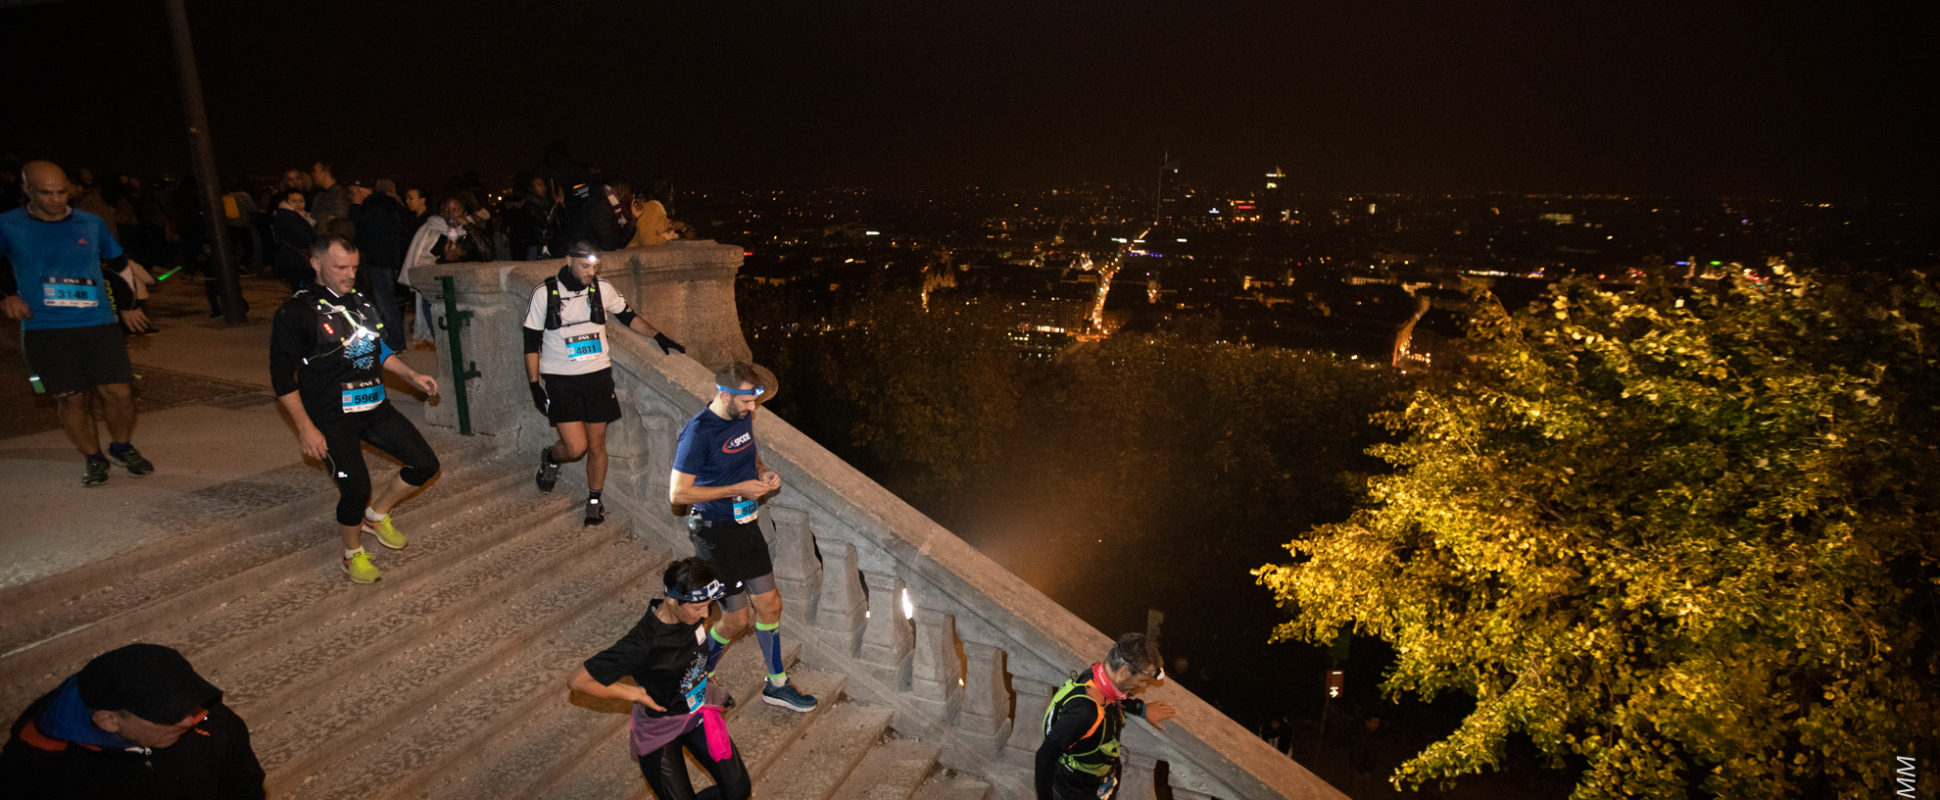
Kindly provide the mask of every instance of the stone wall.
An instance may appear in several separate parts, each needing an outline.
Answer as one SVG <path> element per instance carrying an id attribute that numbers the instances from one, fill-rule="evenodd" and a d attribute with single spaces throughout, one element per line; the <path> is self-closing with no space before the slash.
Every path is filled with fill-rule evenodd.
<path id="1" fill-rule="evenodd" d="M 788 635 L 803 642 L 802 661 L 848 675 L 848 694 L 892 708 L 897 730 L 941 745 L 943 764 L 989 781 L 1003 798 L 1032 798 L 1032 766 L 1048 694 L 1070 674 L 1104 655 L 1112 640 L 990 560 L 770 412 L 757 420 L 757 438 L 765 462 L 782 476 L 783 491 L 765 507 Z M 684 240 L 654 249 L 606 254 L 600 268 L 646 318 L 688 347 L 688 355 L 663 355 L 649 339 L 609 327 L 617 390 L 627 416 L 609 428 L 608 501 L 640 519 L 637 529 L 685 548 L 687 534 L 667 510 L 667 478 L 679 428 L 714 395 L 711 370 L 722 362 L 749 356 L 733 301 L 733 278 L 743 256 L 738 247 Z M 1180 686 L 1148 688 L 1145 697 L 1171 702 L 1179 716 L 1162 731 L 1140 721 L 1129 723 L 1125 741 L 1127 771 L 1120 798 L 1154 800 L 1153 766 L 1167 761 L 1171 796 L 1178 798 L 1343 798 L 1340 793 Z M 474 314 L 462 346 L 481 374 L 469 381 L 472 425 L 478 434 L 511 438 L 534 451 L 553 439 L 548 423 L 531 407 L 525 384 L 520 326 L 532 291 L 561 261 L 451 265 L 413 270 L 412 281 L 444 317 L 439 277 L 453 276 L 458 307 Z M 455 403 L 433 408 L 432 425 L 456 426 Z M 453 379 L 447 356 L 439 361 L 440 382 Z"/>

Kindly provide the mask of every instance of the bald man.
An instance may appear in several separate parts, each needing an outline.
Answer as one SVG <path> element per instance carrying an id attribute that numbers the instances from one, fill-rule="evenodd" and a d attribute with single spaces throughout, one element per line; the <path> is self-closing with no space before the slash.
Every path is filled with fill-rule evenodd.
<path id="1" fill-rule="evenodd" d="M 130 386 L 133 374 L 116 315 L 134 332 L 148 329 L 146 315 L 134 305 L 134 294 L 116 275 L 128 261 L 101 217 L 68 207 L 69 178 L 57 164 L 36 160 L 24 166 L 21 180 L 29 198 L 26 206 L 0 215 L 0 262 L 11 266 L 0 271 L 0 312 L 22 326 L 22 347 L 38 390 L 55 397 L 62 430 L 86 460 L 82 486 L 98 486 L 108 479 L 110 458 L 136 476 L 149 475 L 155 467 L 129 443 L 136 417 Z M 99 442 L 96 417 L 88 398 L 91 391 L 101 396 L 103 416 L 112 440 L 104 456 Z"/>

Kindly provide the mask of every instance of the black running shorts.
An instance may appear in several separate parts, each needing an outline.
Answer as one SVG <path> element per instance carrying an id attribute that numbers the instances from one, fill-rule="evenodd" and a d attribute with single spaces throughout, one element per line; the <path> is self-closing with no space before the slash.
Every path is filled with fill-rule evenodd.
<path id="1" fill-rule="evenodd" d="M 609 367 L 596 372 L 579 375 L 565 375 L 543 374 L 549 400 L 548 413 L 549 421 L 555 424 L 563 422 L 610 423 L 621 418 L 621 409 L 616 396 L 612 371 Z"/>
<path id="2" fill-rule="evenodd" d="M 132 383 L 132 372 L 125 341 L 119 325 L 111 324 L 78 328 L 25 330 L 22 345 L 28 365 L 40 378 L 47 394 L 59 396 L 82 392 L 98 386 Z"/>
<path id="3" fill-rule="evenodd" d="M 696 556 L 712 562 L 719 579 L 731 595 L 746 591 L 745 582 L 774 573 L 770 550 L 757 521 L 738 525 L 730 521 L 703 523 L 691 532 Z"/>

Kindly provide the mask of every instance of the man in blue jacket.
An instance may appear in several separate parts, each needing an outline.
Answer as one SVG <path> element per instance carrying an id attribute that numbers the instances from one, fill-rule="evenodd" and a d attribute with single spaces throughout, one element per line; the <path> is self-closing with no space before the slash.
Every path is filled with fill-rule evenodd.
<path id="1" fill-rule="evenodd" d="M 155 468 L 130 442 L 136 416 L 131 390 L 132 370 L 116 313 L 132 332 L 149 329 L 145 314 L 135 306 L 134 294 L 118 275 L 128 261 L 102 218 L 68 206 L 69 179 L 60 167 L 48 161 L 33 161 L 24 166 L 21 177 L 29 198 L 26 206 L 0 215 L 0 259 L 11 263 L 11 269 L 0 269 L 0 309 L 9 320 L 22 324 L 22 346 L 37 388 L 55 397 L 62 429 L 86 460 L 82 486 L 95 487 L 108 479 L 110 457 L 136 476 L 148 475 Z M 104 456 L 88 394 L 91 389 L 100 395 L 111 442 Z"/>

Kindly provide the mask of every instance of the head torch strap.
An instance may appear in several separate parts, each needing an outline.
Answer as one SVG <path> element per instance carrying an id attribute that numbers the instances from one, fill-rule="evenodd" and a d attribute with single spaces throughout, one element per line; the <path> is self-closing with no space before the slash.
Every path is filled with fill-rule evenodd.
<path id="1" fill-rule="evenodd" d="M 731 388 L 724 385 L 716 384 L 719 391 L 739 396 L 753 396 L 758 397 L 765 394 L 765 387 L 758 386 L 748 389 Z"/>
<path id="2" fill-rule="evenodd" d="M 714 580 L 705 585 L 686 592 L 677 591 L 674 587 L 666 587 L 666 595 L 670 598 L 683 603 L 698 603 L 712 601 L 725 596 L 726 592 L 724 585 L 718 580 Z"/>

